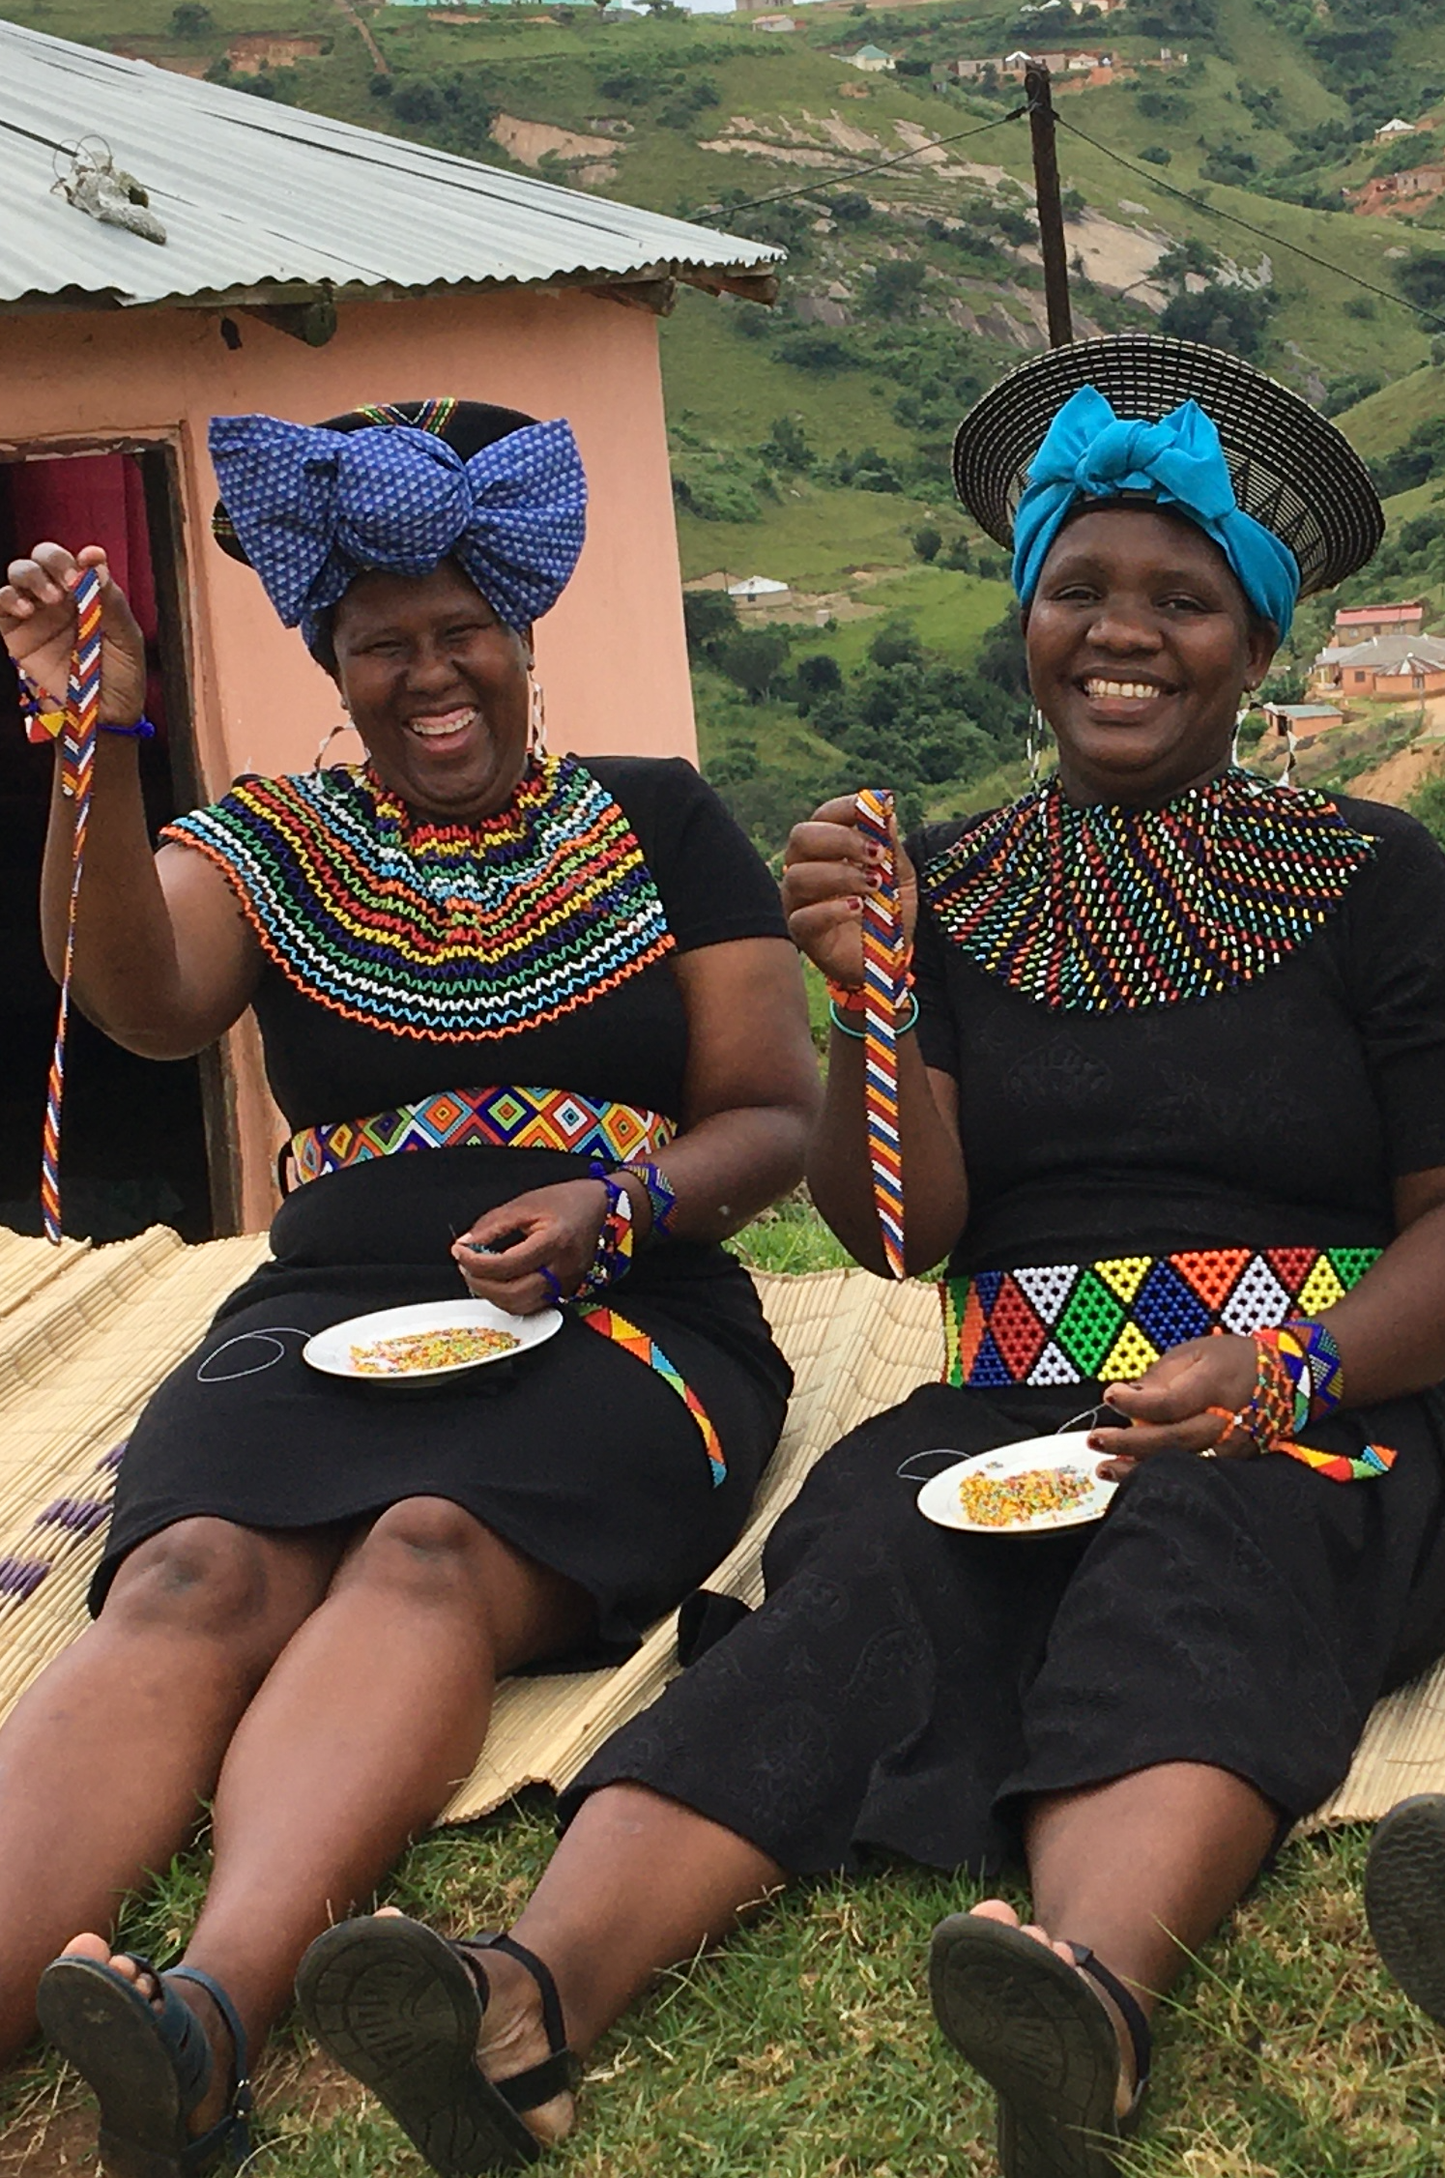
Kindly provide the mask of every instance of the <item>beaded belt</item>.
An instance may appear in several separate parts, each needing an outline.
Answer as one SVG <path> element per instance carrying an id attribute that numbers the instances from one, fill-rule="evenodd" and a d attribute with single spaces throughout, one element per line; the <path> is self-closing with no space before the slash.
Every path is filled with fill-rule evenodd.
<path id="1" fill-rule="evenodd" d="M 946 1348 L 943 1382 L 959 1387 L 1062 1386 L 1088 1382 L 1124 1382 L 1140 1377 L 1167 1349 L 1217 1330 L 1245 1335 L 1288 1318 L 1313 1316 L 1340 1300 L 1379 1258 L 1380 1249 L 1284 1247 L 1260 1251 L 1227 1249 L 1186 1252 L 1163 1257 L 1133 1255 L 1080 1264 L 1058 1264 L 979 1273 L 940 1281 Z"/>
<path id="2" fill-rule="evenodd" d="M 547 1150 L 620 1162 L 656 1156 L 677 1134 L 676 1122 L 660 1114 L 614 1101 L 594 1100 L 558 1089 L 503 1086 L 440 1092 L 419 1102 L 361 1119 L 322 1125 L 295 1133 L 288 1146 L 298 1185 L 374 1158 L 412 1151 L 477 1146 Z"/>

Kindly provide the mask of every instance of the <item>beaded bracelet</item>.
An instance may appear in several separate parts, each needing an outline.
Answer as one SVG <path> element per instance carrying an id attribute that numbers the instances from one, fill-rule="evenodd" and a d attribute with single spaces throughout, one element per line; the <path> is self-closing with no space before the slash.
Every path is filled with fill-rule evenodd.
<path id="1" fill-rule="evenodd" d="M 572 1298 L 588 1297 L 603 1291 L 626 1275 L 632 1264 L 634 1245 L 631 1198 L 626 1188 L 601 1161 L 593 1159 L 589 1176 L 604 1184 L 607 1200 L 593 1261 Z"/>
<path id="2" fill-rule="evenodd" d="M 670 1235 L 672 1219 L 678 1196 L 657 1164 L 639 1161 L 626 1163 L 617 1169 L 635 1175 L 640 1181 L 648 1197 L 652 1213 L 651 1236 L 666 1237 Z"/>
<path id="3" fill-rule="evenodd" d="M 836 1002 L 829 999 L 828 1012 L 833 1025 L 838 1031 L 855 1040 L 865 1040 L 866 1031 L 862 1028 L 855 1026 L 846 1018 Z M 897 1021 L 895 1034 L 908 1033 L 916 1026 L 920 1011 L 919 1003 L 915 993 L 910 989 L 905 996 L 911 1011 Z M 861 1009 L 848 1009 L 862 1013 Z"/>
<path id="4" fill-rule="evenodd" d="M 1344 1385 L 1342 1361 L 1337 1342 L 1326 1324 L 1317 1320 L 1292 1320 L 1257 1331 L 1254 1338 L 1270 1343 L 1278 1353 L 1281 1364 L 1291 1380 L 1294 1402 L 1294 1428 L 1299 1431 L 1311 1420 L 1336 1410 L 1342 1402 Z"/>
<path id="5" fill-rule="evenodd" d="M 841 1011 L 861 1014 L 866 1011 L 867 994 L 865 985 L 849 986 L 827 978 L 825 984 L 829 1002 Z M 904 957 L 902 965 L 902 975 L 905 986 L 911 991 L 914 983 L 913 954 L 910 946 Z"/>
<path id="6" fill-rule="evenodd" d="M 59 739 L 66 725 L 67 712 L 64 706 L 58 706 L 46 696 L 22 669 L 17 669 L 21 709 L 27 738 L 32 745 L 41 746 Z M 97 721 L 97 731 L 131 739 L 152 739 L 156 733 L 155 724 L 144 715 L 130 725 Z"/>

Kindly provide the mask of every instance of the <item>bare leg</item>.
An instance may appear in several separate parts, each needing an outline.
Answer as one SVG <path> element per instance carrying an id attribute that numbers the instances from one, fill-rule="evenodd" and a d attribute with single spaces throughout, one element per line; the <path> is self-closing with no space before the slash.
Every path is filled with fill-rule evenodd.
<path id="1" fill-rule="evenodd" d="M 730 1933 L 748 1907 L 762 1902 L 788 1879 L 781 1868 L 741 1836 L 642 1786 L 620 1783 L 590 1796 L 569 1828 L 512 1934 L 548 1964 L 558 1985 L 571 2049 L 583 2055 L 658 1973 Z M 537 1986 L 525 1969 L 502 1954 L 487 1951 L 484 1968 L 491 1991 L 477 2055 L 488 2076 L 502 2078 L 525 2070 L 548 2054 Z M 543 2140 L 554 2141 L 571 2127 L 571 2097 L 563 2096 L 526 2114 L 526 2122 Z"/>
<path id="2" fill-rule="evenodd" d="M 1146 2016 L 1243 1893 L 1275 1841 L 1278 1811 L 1251 1786 L 1230 1772 L 1199 1764 L 1175 1763 L 1151 1767 L 1092 1787 L 1038 1798 L 1028 1812 L 1026 1838 L 1036 1920 L 1027 1931 L 1043 1942 L 1085 1944 L 1135 1991 Z M 1133 2055 L 1123 2023 L 1115 2016 L 1124 2064 L 1122 2099 L 1126 2104 L 1133 2085 Z M 993 1900 L 974 1910 L 1011 1923 L 1017 1918 L 1005 1902 Z"/>
<path id="3" fill-rule="evenodd" d="M 120 1567 L 100 1618 L 48 1669 L 21 1701 L 0 1736 L 0 1930 L 5 1931 L 0 1989 L 0 2060 L 13 2054 L 34 2030 L 34 1995 L 41 1971 L 78 1926 L 109 1928 L 121 1899 L 180 1850 L 213 1789 L 232 1730 L 275 1658 L 323 1593 L 341 1549 L 340 1539 L 315 1534 L 264 1534 L 203 1517 L 179 1523 L 138 1546 Z"/>
<path id="4" fill-rule="evenodd" d="M 388 1509 L 350 1549 L 323 1603 L 294 1635 L 236 1729 L 217 1785 L 214 1813 L 215 1862 L 209 1894 L 185 1958 L 226 1987 L 255 2051 L 290 1996 L 299 1959 L 315 1936 L 366 1898 L 412 1837 L 431 1822 L 469 1771 L 485 1737 L 497 1676 L 579 1638 L 592 1611 L 589 1597 L 528 1560 L 450 1501 L 413 1498 Z M 202 2131 L 220 2114 L 229 2093 L 231 2062 L 225 2032 L 208 1997 L 182 1980 L 175 1991 L 202 2016 L 219 2059 L 210 2093 L 194 2114 L 193 2130 Z"/>

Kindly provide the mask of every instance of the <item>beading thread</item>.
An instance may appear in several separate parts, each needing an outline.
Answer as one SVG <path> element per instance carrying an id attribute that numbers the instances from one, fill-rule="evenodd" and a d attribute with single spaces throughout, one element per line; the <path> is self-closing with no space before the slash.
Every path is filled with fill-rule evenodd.
<path id="1" fill-rule="evenodd" d="M 862 914 L 865 1015 L 864 1048 L 866 1124 L 876 1212 L 887 1268 L 896 1280 L 905 1277 L 903 1180 L 900 1142 L 897 1048 L 900 1009 L 907 985 L 897 858 L 891 828 L 895 801 L 890 791 L 864 789 L 856 799 L 858 826 L 865 840 L 879 852 L 873 871 L 879 882 L 864 894 Z"/>
<path id="2" fill-rule="evenodd" d="M 101 679 L 102 615 L 100 578 L 94 570 L 84 570 L 76 586 L 77 631 L 70 667 L 65 726 L 57 744 L 63 796 L 74 801 L 71 880 L 56 1032 L 49 1074 L 42 1146 L 40 1195 L 45 1237 L 56 1246 L 62 1239 L 59 1161 L 67 1035 L 79 895 L 92 794 Z"/>

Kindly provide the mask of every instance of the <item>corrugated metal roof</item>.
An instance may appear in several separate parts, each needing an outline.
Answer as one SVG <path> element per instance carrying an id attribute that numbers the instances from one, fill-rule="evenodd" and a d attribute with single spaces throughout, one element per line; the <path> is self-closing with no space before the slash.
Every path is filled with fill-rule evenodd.
<path id="1" fill-rule="evenodd" d="M 4 23 L 0 25 L 0 145 L 3 149 L 4 199 L 0 230 L 0 305 L 59 295 L 132 305 L 283 289 L 426 289 L 482 283 L 544 284 L 558 279 L 731 276 L 765 274 L 784 254 L 761 244 L 527 177 Z M 83 137 L 99 137 L 147 190 L 168 238 L 164 246 L 94 220 L 51 191 L 68 151 Z"/>

